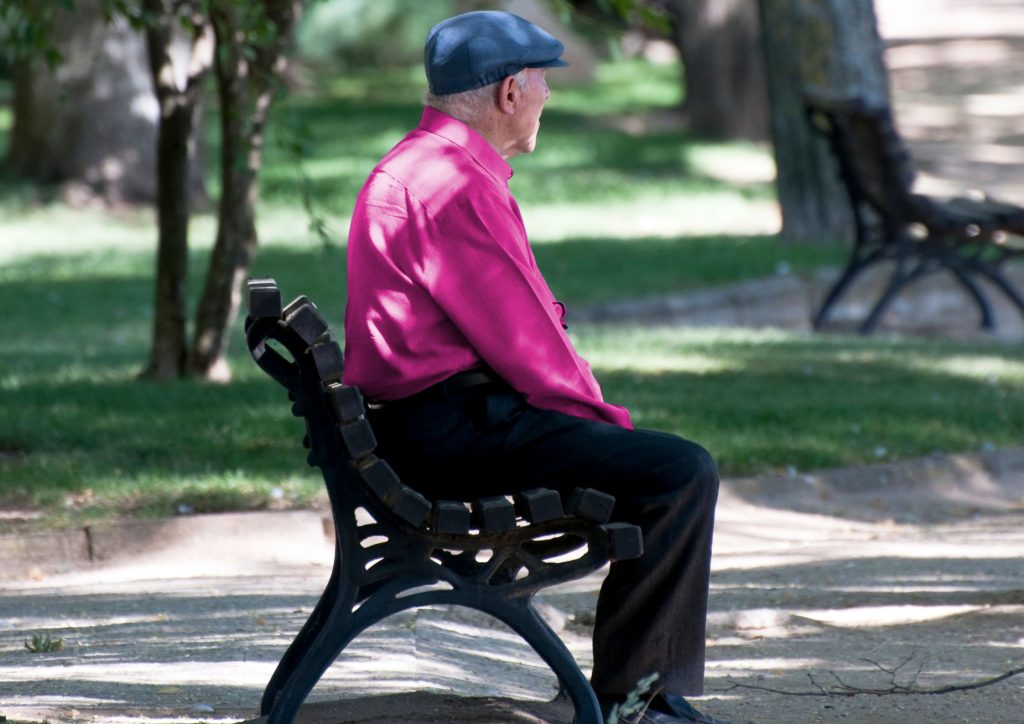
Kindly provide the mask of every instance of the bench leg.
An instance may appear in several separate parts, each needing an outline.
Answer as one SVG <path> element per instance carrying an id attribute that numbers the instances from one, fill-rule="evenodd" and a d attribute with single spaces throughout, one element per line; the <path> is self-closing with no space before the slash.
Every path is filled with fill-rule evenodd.
<path id="1" fill-rule="evenodd" d="M 354 613 L 349 606 L 340 607 L 341 594 L 335 594 L 331 608 L 314 631 L 310 630 L 301 647 L 296 649 L 296 659 L 287 672 L 281 671 L 283 681 L 278 684 L 279 691 L 273 700 L 268 719 L 268 724 L 291 724 L 303 702 L 327 669 L 344 648 L 363 630 L 384 617 L 384 615 L 360 616 L 363 608 Z"/>
<path id="2" fill-rule="evenodd" d="M 548 665 L 558 678 L 561 686 L 573 703 L 576 713 L 574 724 L 603 724 L 604 720 L 595 693 L 569 650 L 528 602 L 518 604 L 494 601 L 493 605 L 482 604 L 479 608 L 506 623 L 527 642 Z"/>
<path id="3" fill-rule="evenodd" d="M 334 606 L 321 625 L 317 634 L 307 641 L 301 659 L 296 662 L 273 703 L 267 724 L 290 724 L 302 703 L 327 669 L 350 642 L 366 628 L 397 612 L 426 605 L 449 604 L 466 606 L 489 614 L 505 623 L 523 638 L 549 666 L 572 701 L 576 712 L 576 724 L 603 724 L 599 703 L 588 681 L 579 668 L 572 654 L 528 602 L 505 600 L 498 596 L 483 596 L 467 590 L 439 591 L 419 594 L 400 599 L 393 598 L 393 594 L 405 587 L 385 586 L 385 590 L 367 600 L 355 611 Z"/>
<path id="4" fill-rule="evenodd" d="M 987 268 L 980 271 L 998 287 L 1015 305 L 1020 311 L 1024 316 L 1024 298 L 1003 274 L 999 268 L 993 269 Z"/>
<path id="5" fill-rule="evenodd" d="M 892 276 L 888 286 L 881 297 L 874 306 L 868 316 L 859 328 L 859 332 L 863 334 L 871 334 L 892 302 L 905 287 L 931 271 L 934 271 L 923 262 L 919 263 L 910 273 L 905 272 L 906 258 L 898 259 L 897 267 Z"/>
<path id="6" fill-rule="evenodd" d="M 830 310 L 854 280 L 867 265 L 867 262 L 858 262 L 849 264 L 838 281 L 833 285 L 815 316 L 812 323 L 813 328 L 817 330 L 821 328 Z"/>
<path id="7" fill-rule="evenodd" d="M 276 699 L 288 680 L 303 658 L 310 644 L 322 631 L 330 613 L 339 597 L 338 586 L 341 562 L 340 551 L 336 548 L 334 565 L 329 581 L 311 614 L 280 660 L 262 695 L 260 710 L 261 715 L 268 715 L 273 710 Z"/>
<path id="8" fill-rule="evenodd" d="M 819 330 L 824 323 L 831 309 L 863 271 L 873 264 L 885 259 L 884 249 L 877 248 L 869 253 L 863 253 L 860 242 L 857 247 L 841 276 L 831 288 L 815 316 L 812 323 L 813 330 Z"/>
<path id="9" fill-rule="evenodd" d="M 978 285 L 961 268 L 951 268 L 951 271 L 955 277 L 971 296 L 978 307 L 981 317 L 980 324 L 980 328 L 987 330 L 991 330 L 996 327 L 995 316 L 990 304 Z"/>

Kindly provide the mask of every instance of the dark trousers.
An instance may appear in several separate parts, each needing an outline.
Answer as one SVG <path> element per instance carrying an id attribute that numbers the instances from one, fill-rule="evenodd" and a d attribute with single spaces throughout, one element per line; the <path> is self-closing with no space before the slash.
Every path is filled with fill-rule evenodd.
<path id="1" fill-rule="evenodd" d="M 703 690 L 707 598 L 714 512 L 719 485 L 714 461 L 702 447 L 671 434 L 641 430 L 634 431 L 532 407 L 517 393 L 505 387 L 490 385 L 461 390 L 443 398 L 402 400 L 368 412 L 379 443 L 378 454 L 392 465 L 400 476 L 428 497 L 470 499 L 542 487 L 566 491 L 578 486 L 597 488 L 616 497 L 613 519 L 640 525 L 646 550 L 641 558 L 613 563 L 600 591 L 595 619 L 593 687 L 601 695 L 622 696 L 630 692 L 641 678 L 655 671 L 660 675 L 656 686 L 677 695 L 700 695 Z"/>

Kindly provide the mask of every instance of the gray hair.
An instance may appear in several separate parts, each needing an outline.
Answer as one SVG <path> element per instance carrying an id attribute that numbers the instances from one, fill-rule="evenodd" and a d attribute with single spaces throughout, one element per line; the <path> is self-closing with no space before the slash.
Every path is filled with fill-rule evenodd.
<path id="1" fill-rule="evenodd" d="M 424 104 L 466 123 L 472 125 L 481 120 L 494 101 L 498 86 L 503 80 L 488 85 L 462 92 L 443 95 L 436 95 L 428 91 L 424 98 Z M 522 90 L 528 82 L 525 69 L 513 76 L 518 89 Z"/>

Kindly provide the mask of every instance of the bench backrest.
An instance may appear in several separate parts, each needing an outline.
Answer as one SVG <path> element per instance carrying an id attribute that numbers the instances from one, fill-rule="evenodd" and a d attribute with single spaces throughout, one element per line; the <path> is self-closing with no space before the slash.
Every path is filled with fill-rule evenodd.
<path id="1" fill-rule="evenodd" d="M 805 93 L 804 104 L 812 127 L 826 138 L 839 163 L 841 175 L 857 212 L 862 212 L 855 207 L 866 203 L 885 221 L 897 224 L 913 220 L 917 212 L 912 189 L 916 175 L 912 160 L 895 126 L 890 109 L 886 106 L 873 106 L 857 97 L 840 99 Z"/>
<path id="2" fill-rule="evenodd" d="M 374 455 L 376 440 L 365 414 L 363 398 L 358 389 L 342 384 L 343 354 L 339 344 L 315 305 L 302 295 L 286 306 L 281 305 L 280 292 L 273 280 L 250 280 L 247 287 L 250 315 L 246 332 L 253 358 L 262 369 L 286 388 L 293 403 L 292 413 L 304 420 L 306 427 L 305 444 L 310 450 L 307 462 L 323 471 L 329 495 L 334 499 L 340 485 L 363 483 L 388 509 L 414 528 L 422 527 L 433 509 L 425 497 L 402 483 L 388 464 Z"/>

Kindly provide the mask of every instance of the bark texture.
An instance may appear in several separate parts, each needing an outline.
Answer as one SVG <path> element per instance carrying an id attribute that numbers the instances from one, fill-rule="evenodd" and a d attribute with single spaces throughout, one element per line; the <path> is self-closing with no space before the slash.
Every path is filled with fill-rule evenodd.
<path id="1" fill-rule="evenodd" d="M 209 11 L 217 42 L 215 66 L 221 110 L 221 150 L 222 188 L 218 212 L 218 227 L 214 249 L 196 316 L 195 338 L 192 353 L 192 369 L 198 375 L 212 380 L 225 381 L 231 376 L 226 362 L 228 334 L 240 308 L 242 284 L 249 270 L 258 242 L 255 220 L 255 206 L 258 194 L 258 174 L 261 163 L 266 122 L 273 97 L 286 66 L 291 36 L 300 16 L 302 4 L 296 0 L 264 0 L 258 3 L 239 3 L 232 0 L 209 0 Z"/>
<path id="2" fill-rule="evenodd" d="M 123 18 L 106 23 L 99 0 L 79 0 L 72 9 L 55 12 L 52 39 L 64 60 L 52 70 L 39 58 L 19 60 L 14 73 L 14 119 L 5 168 L 7 173 L 39 184 L 66 184 L 70 202 L 98 196 L 111 203 L 152 201 L 156 192 L 154 166 L 158 111 L 146 69 L 144 40 Z"/>
<path id="3" fill-rule="evenodd" d="M 747 0 L 671 0 L 670 4 L 674 18 L 673 39 L 680 52 L 683 64 L 684 103 L 683 109 L 690 130 L 697 136 L 713 139 L 742 139 L 768 140 L 770 128 L 764 55 L 760 51 L 760 31 L 757 6 Z"/>
<path id="4" fill-rule="evenodd" d="M 802 98 L 805 88 L 842 96 L 859 95 L 872 102 L 889 103 L 888 79 L 872 0 L 760 0 L 763 46 L 769 82 L 773 137 L 777 170 L 777 191 L 783 219 L 782 237 L 787 240 L 814 241 L 848 239 L 852 232 L 852 220 L 846 195 L 839 179 L 835 162 L 825 144 L 811 129 L 804 115 Z"/>
<path id="5" fill-rule="evenodd" d="M 186 374 L 188 349 L 186 323 L 187 317 L 188 229 L 190 211 L 189 177 L 195 150 L 196 123 L 204 78 L 212 64 L 214 39 L 211 28 L 196 8 L 186 5 L 184 13 L 179 13 L 170 0 L 145 0 L 145 8 L 152 19 L 146 31 L 149 66 L 159 106 L 159 122 L 156 150 L 158 240 L 156 262 L 153 335 L 149 362 L 142 376 L 160 379 L 170 379 Z M 181 47 L 182 19 L 190 29 L 186 55 L 177 51 Z"/>

